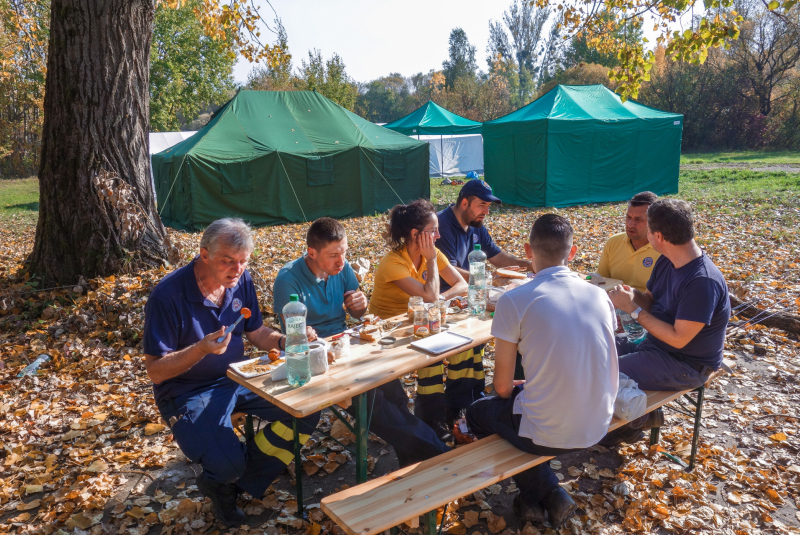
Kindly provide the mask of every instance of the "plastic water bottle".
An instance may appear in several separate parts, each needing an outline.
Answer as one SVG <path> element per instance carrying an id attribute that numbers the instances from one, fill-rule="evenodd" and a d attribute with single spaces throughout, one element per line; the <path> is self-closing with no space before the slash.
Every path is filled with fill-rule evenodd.
<path id="1" fill-rule="evenodd" d="M 480 244 L 475 244 L 474 249 L 468 256 L 470 274 L 469 279 L 468 302 L 470 316 L 482 316 L 486 309 L 486 284 L 485 265 L 487 257 L 485 253 L 481 250 Z"/>
<path id="2" fill-rule="evenodd" d="M 292 387 L 300 387 L 307 383 L 311 377 L 308 340 L 306 330 L 306 319 L 307 309 L 305 305 L 300 302 L 298 294 L 291 294 L 289 303 L 283 307 L 284 322 L 286 326 L 286 335 L 285 352 L 287 372 L 287 380 Z"/>
<path id="3" fill-rule="evenodd" d="M 627 335 L 628 341 L 634 344 L 640 344 L 647 336 L 647 332 L 631 315 L 624 311 L 617 309 L 617 313 L 624 329 Z"/>
<path id="4" fill-rule="evenodd" d="M 43 363 L 47 362 L 51 358 L 46 354 L 40 354 L 37 358 L 22 370 L 16 377 L 23 377 L 29 375 L 35 375 L 38 369 Z"/>

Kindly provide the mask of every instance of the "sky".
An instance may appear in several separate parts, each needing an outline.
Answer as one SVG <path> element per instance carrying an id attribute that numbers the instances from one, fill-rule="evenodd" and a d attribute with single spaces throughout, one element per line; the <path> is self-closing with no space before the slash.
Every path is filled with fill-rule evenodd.
<path id="1" fill-rule="evenodd" d="M 448 58 L 448 40 L 451 29 L 458 27 L 464 29 L 471 44 L 476 47 L 479 69 L 486 70 L 486 47 L 489 35 L 489 20 L 501 20 L 503 12 L 510 6 L 512 0 L 342 0 L 338 1 L 314 0 L 272 0 L 272 5 L 285 26 L 295 69 L 313 48 L 321 49 L 323 58 L 328 59 L 336 51 L 344 62 L 349 76 L 359 82 L 366 82 L 396 71 L 405 76 L 442 68 L 442 62 Z M 239 82 L 245 83 L 253 65 L 241 57 L 234 70 L 234 77 Z M 274 17 L 269 6 L 257 0 L 263 18 L 270 22 Z"/>
<path id="2" fill-rule="evenodd" d="M 441 69 L 443 61 L 448 59 L 448 41 L 451 30 L 458 27 L 464 30 L 471 44 L 477 48 L 476 57 L 479 69 L 487 71 L 486 54 L 490 20 L 501 21 L 512 0 L 313 0 L 271 0 L 272 9 L 264 0 L 253 0 L 261 9 L 262 17 L 271 23 L 277 13 L 287 31 L 289 47 L 295 70 L 300 66 L 301 59 L 308 59 L 308 51 L 315 48 L 320 49 L 324 59 L 330 58 L 334 52 L 339 54 L 346 66 L 346 73 L 357 82 L 367 82 L 394 72 L 407 76 Z M 245 83 L 254 65 L 241 57 L 233 70 L 237 82 Z M 651 24 L 645 24 L 645 35 L 653 46 L 655 39 Z M 275 41 L 273 33 L 265 37 L 271 42 Z"/>

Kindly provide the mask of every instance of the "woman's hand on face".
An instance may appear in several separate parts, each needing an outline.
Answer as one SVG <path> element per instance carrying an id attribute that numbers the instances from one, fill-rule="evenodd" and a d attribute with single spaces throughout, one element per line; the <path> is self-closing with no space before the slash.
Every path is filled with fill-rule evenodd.
<path id="1" fill-rule="evenodd" d="M 417 237 L 420 252 L 425 259 L 430 262 L 435 261 L 437 254 L 433 237 L 429 232 L 420 232 Z"/>

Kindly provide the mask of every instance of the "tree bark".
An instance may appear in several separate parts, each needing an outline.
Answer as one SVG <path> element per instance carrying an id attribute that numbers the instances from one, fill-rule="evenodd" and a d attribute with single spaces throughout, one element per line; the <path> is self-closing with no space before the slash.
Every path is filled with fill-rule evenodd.
<path id="1" fill-rule="evenodd" d="M 49 282 L 71 284 L 84 277 L 107 276 L 142 264 L 161 265 L 167 258 L 170 246 L 163 225 L 157 214 L 150 176 L 150 161 L 148 151 L 149 119 L 149 58 L 155 8 L 153 0 L 52 0 L 49 49 L 45 90 L 42 155 L 39 173 L 40 205 L 34 248 L 30 259 L 32 272 Z"/>
<path id="2" fill-rule="evenodd" d="M 774 313 L 768 312 L 753 306 L 751 307 L 742 307 L 742 309 L 733 313 L 737 316 L 744 318 L 751 318 L 758 317 L 754 323 L 763 325 L 767 327 L 779 329 L 792 334 L 800 335 L 800 317 L 798 316 L 786 313 Z M 744 302 L 731 293 L 729 295 L 732 308 L 742 305 Z"/>

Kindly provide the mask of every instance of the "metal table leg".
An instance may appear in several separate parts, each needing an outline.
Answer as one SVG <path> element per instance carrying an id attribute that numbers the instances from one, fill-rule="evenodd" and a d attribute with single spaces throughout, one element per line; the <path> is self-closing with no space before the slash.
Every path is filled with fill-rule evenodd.
<path id="1" fill-rule="evenodd" d="M 368 467 L 367 450 L 369 429 L 366 392 L 353 397 L 353 404 L 355 415 L 355 431 L 356 453 L 356 482 L 359 484 L 367 481 L 367 471 Z"/>
<path id="2" fill-rule="evenodd" d="M 301 518 L 303 517 L 303 497 L 302 476 L 303 468 L 302 466 L 301 451 L 302 446 L 299 439 L 300 434 L 298 418 L 293 417 L 293 439 L 295 462 L 296 493 L 298 508 L 297 509 L 297 516 Z"/>

